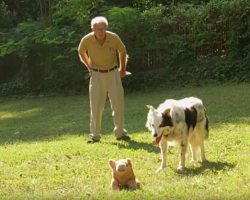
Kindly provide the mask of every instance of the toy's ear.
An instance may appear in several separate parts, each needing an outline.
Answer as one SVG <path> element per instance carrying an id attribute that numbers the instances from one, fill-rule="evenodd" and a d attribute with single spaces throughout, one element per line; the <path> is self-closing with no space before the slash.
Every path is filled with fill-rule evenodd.
<path id="1" fill-rule="evenodd" d="M 109 162 L 109 166 L 112 168 L 110 169 L 115 169 L 116 165 L 116 164 L 115 160 L 110 159 Z"/>
<path id="2" fill-rule="evenodd" d="M 131 167 L 132 167 L 132 160 L 129 158 L 127 158 L 128 165 Z"/>

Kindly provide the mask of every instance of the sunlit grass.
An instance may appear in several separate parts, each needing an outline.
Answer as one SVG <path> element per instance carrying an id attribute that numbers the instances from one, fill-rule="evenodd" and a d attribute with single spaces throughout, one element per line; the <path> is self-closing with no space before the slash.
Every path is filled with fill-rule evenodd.
<path id="1" fill-rule="evenodd" d="M 126 94 L 126 126 L 132 139 L 130 143 L 116 141 L 112 131 L 113 127 L 111 113 L 108 102 L 103 117 L 103 136 L 100 144 L 86 144 L 89 126 L 89 104 L 87 96 L 61 97 L 39 97 L 16 99 L 0 98 L 0 199 L 125 199 L 211 199 L 250 199 L 250 170 L 249 166 L 250 154 L 250 108 L 248 104 L 250 97 L 250 85 L 225 85 L 220 87 L 210 86 L 198 88 L 181 88 L 173 90 L 163 90 Z M 160 164 L 160 151 L 158 147 L 151 144 L 151 137 L 144 126 L 146 118 L 147 110 L 145 105 L 150 104 L 156 106 L 166 98 L 181 98 L 186 96 L 196 96 L 202 98 L 207 108 L 210 121 L 210 132 L 209 139 L 205 142 L 206 152 L 209 163 L 202 165 L 198 163 L 189 163 L 190 155 L 187 156 L 187 170 L 183 173 L 177 173 L 176 169 L 178 162 L 178 147 L 171 149 L 169 155 L 167 169 L 158 175 L 155 171 Z M 111 173 L 108 164 L 108 159 L 119 159 L 128 157 L 132 159 L 136 176 L 141 181 L 142 189 L 134 191 L 123 190 L 119 192 L 114 192 L 110 189 Z"/>
<path id="2" fill-rule="evenodd" d="M 34 109 L 24 110 L 26 111 L 14 112 L 7 112 L 9 111 L 4 112 L 0 112 L 0 119 L 7 119 L 20 118 L 28 116 L 33 116 L 37 114 L 37 113 L 42 111 L 42 109 L 40 108 L 32 108 Z"/>

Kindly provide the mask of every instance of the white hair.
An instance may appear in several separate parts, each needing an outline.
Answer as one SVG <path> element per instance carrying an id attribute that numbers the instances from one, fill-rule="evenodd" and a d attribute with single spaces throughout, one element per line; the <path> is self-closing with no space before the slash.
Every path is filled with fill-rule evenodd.
<path id="1" fill-rule="evenodd" d="M 106 18 L 102 16 L 96 16 L 98 17 L 94 17 L 91 21 L 91 28 L 93 28 L 95 24 L 99 24 L 103 23 L 107 26 L 105 27 L 108 27 L 108 22 Z"/>

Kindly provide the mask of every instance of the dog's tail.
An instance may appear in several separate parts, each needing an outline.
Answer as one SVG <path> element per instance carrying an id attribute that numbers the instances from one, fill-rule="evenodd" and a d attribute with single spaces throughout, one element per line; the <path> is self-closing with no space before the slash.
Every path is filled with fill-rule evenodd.
<path id="1" fill-rule="evenodd" d="M 196 109 L 197 113 L 197 122 L 199 122 L 203 120 L 204 120 L 204 119 L 206 116 L 206 110 L 203 104 L 202 100 L 199 99 L 194 97 L 191 97 L 190 99 L 192 107 L 194 107 Z"/>
<path id="2" fill-rule="evenodd" d="M 206 111 L 205 109 L 205 139 L 208 139 L 209 135 L 209 122 Z"/>
<path id="3" fill-rule="evenodd" d="M 194 107 L 196 109 L 197 113 L 197 122 L 201 122 L 204 123 L 204 138 L 207 139 L 208 139 L 209 135 L 209 121 L 207 116 L 207 112 L 205 106 L 203 104 L 202 100 L 201 100 L 197 98 L 192 97 L 191 99 L 192 101 L 192 105 L 193 103 L 192 107 Z"/>

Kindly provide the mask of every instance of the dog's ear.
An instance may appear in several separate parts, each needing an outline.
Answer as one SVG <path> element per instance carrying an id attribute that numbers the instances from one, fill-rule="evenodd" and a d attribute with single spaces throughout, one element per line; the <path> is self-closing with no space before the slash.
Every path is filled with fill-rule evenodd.
<path id="1" fill-rule="evenodd" d="M 152 111 L 156 109 L 151 105 L 146 105 L 147 108 Z"/>
<path id="2" fill-rule="evenodd" d="M 109 162 L 109 166 L 112 167 L 110 168 L 114 170 L 116 166 L 116 164 L 115 160 L 110 159 Z"/>
<path id="3" fill-rule="evenodd" d="M 165 110 L 162 114 L 162 121 L 159 127 L 172 126 L 173 126 L 173 124 L 170 114 L 170 109 Z"/>
<path id="4" fill-rule="evenodd" d="M 167 109 L 161 114 L 166 117 L 170 117 L 170 109 Z"/>

